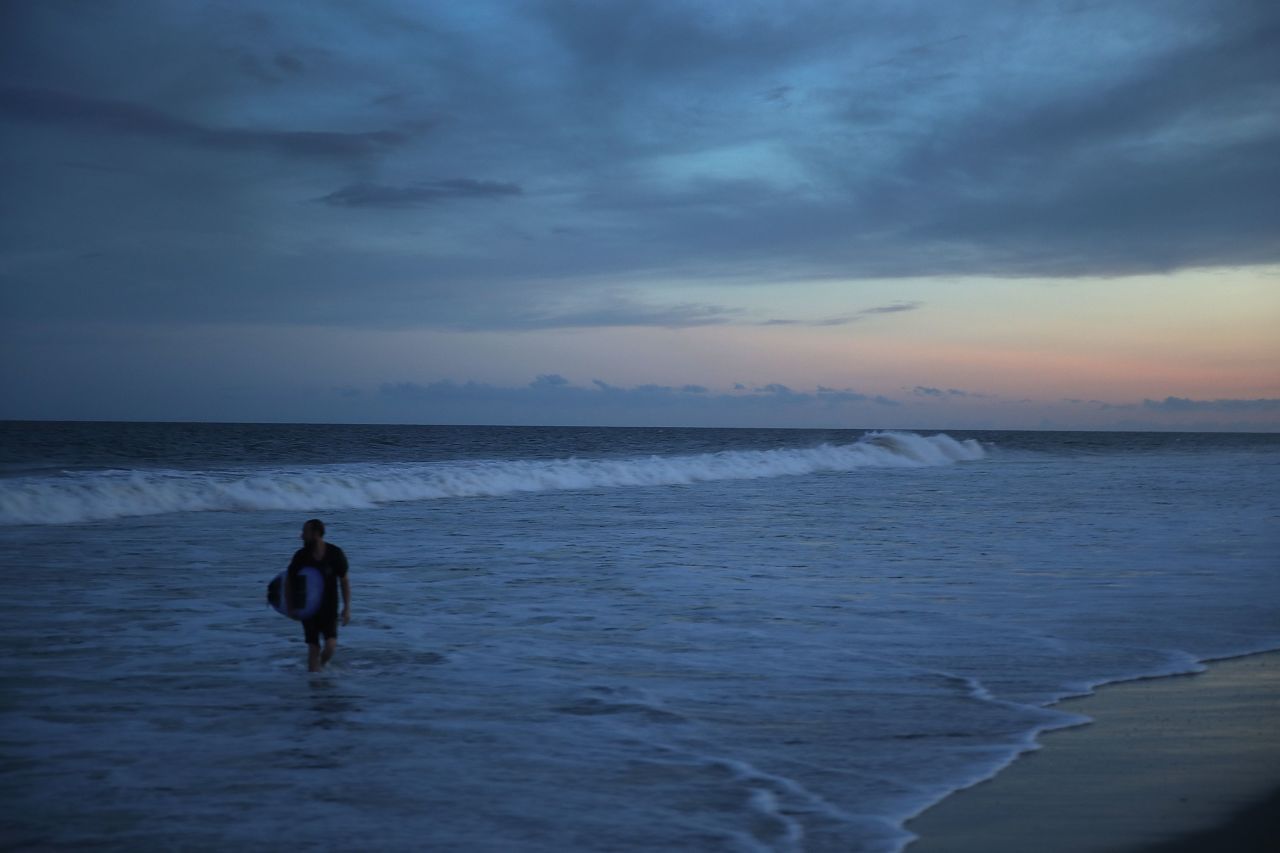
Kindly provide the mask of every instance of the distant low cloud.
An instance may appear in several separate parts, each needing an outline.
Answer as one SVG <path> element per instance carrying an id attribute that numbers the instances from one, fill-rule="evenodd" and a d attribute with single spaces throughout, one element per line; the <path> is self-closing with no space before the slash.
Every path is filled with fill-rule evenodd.
<path id="1" fill-rule="evenodd" d="M 552 310 L 519 315 L 512 318 L 510 325 L 515 328 L 541 329 L 564 328 L 635 327 L 686 328 L 730 324 L 740 315 L 740 311 L 716 305 L 689 303 L 658 305 L 639 303 L 623 297 L 609 297 L 585 308 Z"/>
<path id="2" fill-rule="evenodd" d="M 912 393 L 918 396 L 942 399 L 955 398 L 986 398 L 990 395 L 953 388 L 943 389 L 935 387 L 925 386 L 916 386 L 912 389 Z"/>
<path id="3" fill-rule="evenodd" d="M 818 385 L 817 392 L 818 399 L 829 401 L 848 402 L 869 402 L 884 406 L 900 406 L 901 402 L 881 395 L 867 395 L 848 389 L 835 389 Z"/>
<path id="4" fill-rule="evenodd" d="M 793 402 L 821 401 L 827 403 L 873 403 L 878 405 L 893 406 L 901 405 L 898 401 L 879 395 L 867 395 L 848 388 L 838 389 L 819 385 L 815 392 L 796 391 L 784 384 L 773 383 L 753 389 L 755 393 Z"/>
<path id="5" fill-rule="evenodd" d="M 1276 398 L 1199 400 L 1170 396 L 1162 400 L 1144 399 L 1142 406 L 1147 409 L 1166 412 L 1211 412 L 1232 413 L 1255 412 L 1280 412 L 1280 399 Z"/>
<path id="6" fill-rule="evenodd" d="M 630 387 L 616 386 L 599 379 L 594 379 L 591 383 L 591 389 L 582 389 L 574 388 L 570 390 L 581 390 L 591 394 L 593 390 L 615 397 L 627 397 L 652 401 L 655 397 L 666 398 L 674 400 L 683 395 L 704 395 L 710 393 L 710 389 L 699 385 L 685 385 L 679 387 L 655 384 L 643 384 Z"/>
<path id="7" fill-rule="evenodd" d="M 871 308 L 860 311 L 854 316 L 864 316 L 899 313 L 917 310 L 923 306 L 923 303 L 912 301 L 907 302 L 900 302 Z"/>
<path id="8" fill-rule="evenodd" d="M 589 397 L 604 395 L 638 397 L 650 401 L 655 397 L 686 398 L 690 395 L 722 401 L 729 400 L 738 402 L 765 399 L 795 403 L 873 403 L 878 405 L 897 406 L 901 402 L 879 395 L 868 395 L 847 388 L 839 389 L 819 385 L 814 391 L 800 391 L 780 383 L 771 383 L 751 388 L 740 383 L 734 386 L 735 393 L 713 393 L 705 386 L 689 384 L 678 386 L 651 384 L 620 386 L 598 379 L 593 379 L 589 387 L 575 385 L 561 374 L 541 374 L 523 387 L 508 387 L 470 381 L 461 383 L 448 379 L 423 385 L 411 382 L 385 383 L 378 389 L 381 396 L 407 398 L 453 397 L 465 396 L 515 399 L 523 396 L 546 395 Z"/>
<path id="9" fill-rule="evenodd" d="M 826 319 L 810 320 L 776 318 L 760 322 L 756 325 L 772 327 L 779 326 L 803 326 L 820 327 L 846 325 L 853 322 L 855 318 L 848 316 L 840 316 Z"/>
<path id="10" fill-rule="evenodd" d="M 519 197 L 524 191 L 516 184 L 463 178 L 420 182 L 404 186 L 394 186 L 370 183 L 350 184 L 319 199 L 330 205 L 351 207 L 404 208 L 454 199 Z"/>
<path id="11" fill-rule="evenodd" d="M 485 383 L 444 380 L 423 384 L 412 382 L 385 383 L 378 388 L 378 396 L 385 402 L 426 412 L 465 411 L 471 421 L 495 423 L 513 421 L 548 423 L 657 423 L 716 424 L 731 422 L 753 425 L 808 423 L 832 423 L 901 405 L 898 401 L 879 395 L 867 395 L 854 390 L 818 386 L 814 391 L 796 390 L 779 382 L 750 387 L 739 384 L 733 392 L 715 392 L 701 385 L 676 386 L 657 384 L 618 386 L 596 378 L 587 386 L 578 386 L 559 374 L 543 374 L 523 387 L 505 387 Z"/>
<path id="12" fill-rule="evenodd" d="M 857 322 L 865 317 L 880 315 L 901 313 L 917 310 L 923 307 L 924 303 L 913 301 L 889 304 L 861 310 L 852 314 L 814 320 L 784 319 L 771 319 L 757 324 L 764 326 L 813 326 L 817 327 L 845 325 Z"/>

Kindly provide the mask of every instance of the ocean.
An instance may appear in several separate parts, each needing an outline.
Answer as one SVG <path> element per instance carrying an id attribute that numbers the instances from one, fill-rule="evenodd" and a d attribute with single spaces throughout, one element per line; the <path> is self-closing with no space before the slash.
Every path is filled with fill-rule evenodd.
<path id="1" fill-rule="evenodd" d="M 0 841 L 6 849 L 209 850 L 327 849 L 513 851 L 900 851 L 912 840 L 903 822 L 955 791 L 991 776 L 1035 745 L 1038 733 L 1087 721 L 1052 706 L 1111 681 L 1195 671 L 1207 660 L 1280 647 L 1280 435 L 337 426 L 0 422 L 0 536 L 7 617 L 1 621 Z M 352 619 L 326 672 L 307 674 L 301 627 L 267 607 L 264 585 L 289 562 L 303 520 L 319 516 L 351 560 Z"/>

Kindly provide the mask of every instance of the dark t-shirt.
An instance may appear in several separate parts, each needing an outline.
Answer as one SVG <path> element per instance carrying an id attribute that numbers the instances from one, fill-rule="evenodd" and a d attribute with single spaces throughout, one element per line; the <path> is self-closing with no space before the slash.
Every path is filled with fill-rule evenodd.
<path id="1" fill-rule="evenodd" d="M 319 609 L 314 618 L 335 618 L 338 610 L 338 579 L 346 576 L 348 572 L 348 562 L 344 552 L 335 544 L 327 543 L 324 556 L 318 560 L 312 556 L 308 548 L 299 549 L 294 555 L 289 566 L 290 575 L 302 568 L 310 566 L 319 570 L 324 578 L 324 595 Z"/>

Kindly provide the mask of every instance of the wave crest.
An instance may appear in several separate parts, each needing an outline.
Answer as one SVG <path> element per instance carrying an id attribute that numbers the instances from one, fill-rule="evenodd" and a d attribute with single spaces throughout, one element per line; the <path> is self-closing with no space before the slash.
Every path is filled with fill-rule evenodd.
<path id="1" fill-rule="evenodd" d="M 918 467 L 947 465 L 986 456 L 977 440 L 958 441 L 944 434 L 929 436 L 897 432 L 869 433 L 853 444 L 790 449 L 727 451 L 694 455 L 612 459 L 519 460 L 319 466 L 305 468 L 232 471 L 172 471 L 164 470 L 75 472 L 56 477 L 29 477 L 0 480 L 0 525 L 65 524 L 177 512 L 248 510 L 284 510 L 359 509 L 390 502 L 550 491 L 672 485 L 846 471 L 867 467 Z"/>

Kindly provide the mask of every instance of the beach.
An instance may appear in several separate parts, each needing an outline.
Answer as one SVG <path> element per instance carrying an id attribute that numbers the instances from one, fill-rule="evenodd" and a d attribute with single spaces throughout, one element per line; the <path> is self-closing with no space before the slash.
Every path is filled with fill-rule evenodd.
<path id="1" fill-rule="evenodd" d="M 1103 686 L 1092 696 L 1064 700 L 1056 708 L 1090 717 L 1093 723 L 1043 734 L 1041 749 L 1027 754 L 991 780 L 955 794 L 906 825 L 921 838 L 909 846 L 909 853 L 999 851 L 1135 851 L 1168 853 L 1196 850 L 1277 850 L 1277 794 L 1280 790 L 1280 653 L 1274 652 L 1213 662 L 1200 674 L 1133 681 Z"/>

